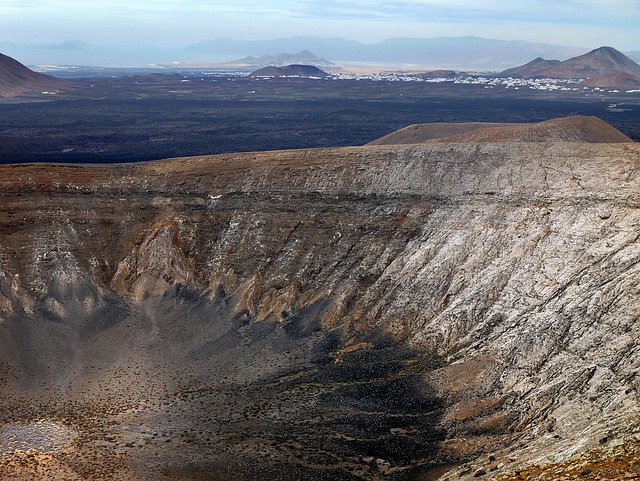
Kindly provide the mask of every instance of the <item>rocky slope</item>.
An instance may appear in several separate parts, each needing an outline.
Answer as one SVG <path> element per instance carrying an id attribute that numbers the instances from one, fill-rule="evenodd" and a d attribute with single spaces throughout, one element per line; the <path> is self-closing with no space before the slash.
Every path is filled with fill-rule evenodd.
<path id="1" fill-rule="evenodd" d="M 640 148 L 637 144 L 539 143 L 434 144 L 270 152 L 180 159 L 121 166 L 14 165 L 0 167 L 0 445 L 0 476 L 13 479 L 254 480 L 395 480 L 480 477 L 475 466 L 490 455 L 503 472 L 553 456 L 557 461 L 623 433 L 638 416 L 640 232 Z"/>
<path id="2" fill-rule="evenodd" d="M 36 89 L 39 90 L 46 89 L 55 90 L 69 87 L 68 83 L 62 80 L 46 75 L 35 72 L 31 70 L 14 59 L 0 53 L 0 97 L 11 97 L 27 91 Z"/>
<path id="3" fill-rule="evenodd" d="M 409 126 L 370 142 L 366 145 L 381 145 L 410 144 L 430 142 L 578 142 L 601 143 L 632 142 L 631 139 L 607 123 L 596 117 L 572 116 L 534 123 L 481 123 L 483 122 L 417 124 Z"/>

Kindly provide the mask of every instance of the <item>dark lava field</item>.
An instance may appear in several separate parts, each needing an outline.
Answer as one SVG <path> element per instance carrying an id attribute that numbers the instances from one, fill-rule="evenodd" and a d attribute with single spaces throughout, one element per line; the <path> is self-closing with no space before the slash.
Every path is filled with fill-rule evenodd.
<path id="1" fill-rule="evenodd" d="M 580 91 L 557 92 L 476 85 L 355 79 L 304 79 L 300 78 L 260 79 L 206 75 L 150 74 L 80 79 L 74 79 L 77 88 L 57 95 L 35 93 L 0 102 L 0 163 L 45 162 L 131 162 L 173 157 L 236 152 L 361 145 L 410 124 L 437 122 L 533 122 L 576 114 L 598 116 L 635 140 L 640 140 L 640 97 L 637 93 Z"/>

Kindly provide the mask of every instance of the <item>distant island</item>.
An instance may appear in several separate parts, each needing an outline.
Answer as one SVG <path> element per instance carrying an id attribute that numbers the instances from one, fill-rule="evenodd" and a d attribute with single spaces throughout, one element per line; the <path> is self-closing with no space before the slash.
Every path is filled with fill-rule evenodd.
<path id="1" fill-rule="evenodd" d="M 282 53 L 274 55 L 264 55 L 257 57 L 253 56 L 249 56 L 222 64 L 229 67 L 261 67 L 274 66 L 278 67 L 297 64 L 300 65 L 312 65 L 318 67 L 323 67 L 334 66 L 335 64 L 323 58 L 317 56 L 308 50 L 304 50 L 296 54 Z"/>

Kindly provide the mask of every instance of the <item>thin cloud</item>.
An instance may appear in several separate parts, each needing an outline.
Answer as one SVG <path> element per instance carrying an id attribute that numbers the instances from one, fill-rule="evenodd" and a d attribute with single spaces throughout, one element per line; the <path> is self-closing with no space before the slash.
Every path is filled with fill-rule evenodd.
<path id="1" fill-rule="evenodd" d="M 373 1 L 345 0 L 310 0 L 258 1 L 238 0 L 233 2 L 217 0 L 210 1 L 190 0 L 171 1 L 167 0 L 138 0 L 134 2 L 121 0 L 90 2 L 75 0 L 48 1 L 28 0 L 23 1 L 1 0 L 0 8 L 24 12 L 29 9 L 45 11 L 55 16 L 68 15 L 70 11 L 82 15 L 112 14 L 117 13 L 137 15 L 146 14 L 187 16 L 191 14 L 234 17 L 245 15 L 255 18 L 264 15 L 268 17 L 323 19 L 329 18 L 351 20 L 395 20 L 404 19 L 411 22 L 434 22 L 438 21 L 455 23 L 479 21 L 497 21 L 562 23 L 592 25 L 622 21 L 626 24 L 640 20 L 640 0 L 610 0 L 606 2 L 591 0 L 524 0 L 508 3 L 496 0 L 395 0 Z"/>
<path id="2" fill-rule="evenodd" d="M 408 21 L 422 23 L 442 22 L 453 23 L 476 22 L 517 22 L 564 23 L 574 25 L 595 25 L 619 23 L 629 24 L 638 20 L 639 1 L 613 0 L 617 6 L 593 1 L 581 2 L 570 0 L 561 1 L 555 0 L 531 0 L 515 2 L 507 6 L 503 1 L 487 1 L 481 2 L 464 0 L 430 1 L 403 0 L 375 2 L 364 2 L 345 0 L 308 0 L 297 4 L 297 15 L 313 18 L 329 18 L 393 20 L 404 19 Z M 629 15 L 630 11 L 635 11 L 636 15 Z"/>
<path id="3" fill-rule="evenodd" d="M 270 38 L 296 35 L 337 36 L 369 42 L 396 36 L 418 36 L 422 37 L 475 35 L 507 39 L 523 39 L 572 45 L 590 44 L 608 38 L 610 44 L 623 44 L 637 50 L 640 46 L 640 0 L 522 0 L 515 2 L 500 0 L 288 0 L 272 1 L 250 0 L 112 0 L 91 2 L 76 0 L 0 0 L 0 40 L 16 40 L 19 35 L 35 34 L 42 43 L 80 38 L 91 43 L 97 37 L 101 39 L 134 37 L 141 42 L 146 35 L 150 42 L 166 41 L 186 43 L 223 36 L 238 38 Z"/>

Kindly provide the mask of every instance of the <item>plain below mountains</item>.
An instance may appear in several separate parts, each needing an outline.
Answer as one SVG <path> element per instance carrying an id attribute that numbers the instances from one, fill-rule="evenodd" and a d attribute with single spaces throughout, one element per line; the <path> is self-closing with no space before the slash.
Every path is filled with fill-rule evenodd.
<path id="1" fill-rule="evenodd" d="M 502 71 L 500 77 L 508 76 L 526 78 L 536 78 L 585 79 L 585 86 L 618 87 L 636 88 L 640 86 L 640 65 L 619 51 L 611 47 L 604 46 L 584 54 L 564 61 L 552 60 L 545 60 L 539 57 L 524 65 Z"/>
<path id="2" fill-rule="evenodd" d="M 38 73 L 31 70 L 16 60 L 6 55 L 0 54 L 0 97 L 11 97 L 32 90 L 56 90 L 69 87 L 68 83 L 54 77 Z"/>

